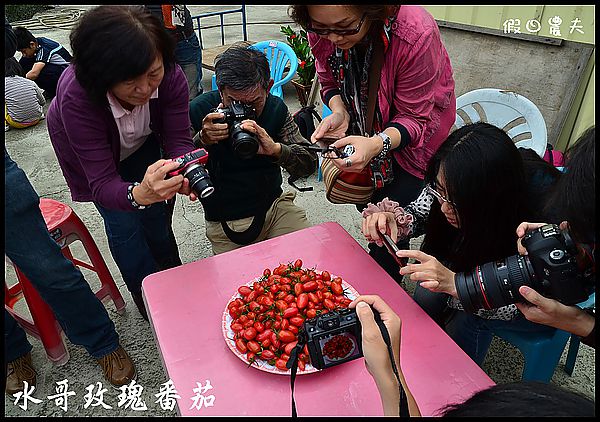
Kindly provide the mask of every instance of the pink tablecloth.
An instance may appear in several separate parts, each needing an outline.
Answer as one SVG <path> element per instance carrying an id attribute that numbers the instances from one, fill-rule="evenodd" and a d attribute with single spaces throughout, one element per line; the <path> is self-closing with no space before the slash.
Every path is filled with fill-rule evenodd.
<path id="1" fill-rule="evenodd" d="M 248 367 L 229 350 L 223 338 L 221 326 L 222 314 L 228 302 L 239 286 L 262 274 L 263 270 L 301 258 L 305 266 L 328 271 L 342 277 L 362 294 L 379 294 L 402 318 L 401 363 L 407 382 L 424 415 L 431 415 L 442 406 L 468 398 L 475 392 L 493 385 L 493 381 L 464 353 L 378 265 L 352 237 L 337 223 L 326 223 L 148 276 L 143 283 L 143 290 L 157 342 L 166 372 L 180 395 L 178 405 L 181 415 L 212 416 L 216 415 L 291 416 L 290 378 L 286 376 L 272 374 Z M 301 375 L 296 378 L 295 396 L 298 416 L 320 415 L 355 416 L 382 415 L 382 407 L 376 387 L 361 358 L 314 374 Z"/>

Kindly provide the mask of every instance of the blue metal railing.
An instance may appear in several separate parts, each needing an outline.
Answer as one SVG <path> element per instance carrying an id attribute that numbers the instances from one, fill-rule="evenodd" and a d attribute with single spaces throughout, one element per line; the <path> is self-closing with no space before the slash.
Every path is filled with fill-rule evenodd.
<path id="1" fill-rule="evenodd" d="M 246 13 L 245 4 L 243 3 L 239 9 L 233 9 L 222 11 L 204 13 L 199 15 L 193 16 L 192 19 L 196 20 L 196 24 L 198 29 L 198 36 L 201 48 L 205 48 L 203 46 L 202 34 L 201 32 L 202 28 L 200 20 L 204 18 L 215 16 L 219 16 L 220 20 L 221 40 L 223 45 L 225 44 L 224 37 L 224 15 L 234 13 L 241 13 L 242 20 L 243 36 L 244 41 L 247 41 L 247 28 Z"/>

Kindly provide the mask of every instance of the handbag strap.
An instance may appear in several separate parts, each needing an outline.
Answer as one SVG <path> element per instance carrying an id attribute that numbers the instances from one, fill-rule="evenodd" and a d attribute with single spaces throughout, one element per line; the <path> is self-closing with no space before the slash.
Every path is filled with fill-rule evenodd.
<path id="1" fill-rule="evenodd" d="M 380 78 L 381 80 L 381 72 L 384 54 L 382 42 L 376 36 L 374 42 L 373 61 L 370 70 L 367 108 L 366 125 L 365 129 L 366 131 L 365 136 L 370 136 L 372 131 L 375 114 L 375 107 L 377 100 Z"/>

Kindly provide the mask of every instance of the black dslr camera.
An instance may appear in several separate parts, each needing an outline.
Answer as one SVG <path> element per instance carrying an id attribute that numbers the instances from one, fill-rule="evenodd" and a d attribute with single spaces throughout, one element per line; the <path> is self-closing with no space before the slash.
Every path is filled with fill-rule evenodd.
<path id="1" fill-rule="evenodd" d="M 587 300 L 594 288 L 593 275 L 589 272 L 583 273 L 579 268 L 575 258 L 577 254 L 576 247 L 568 233 L 560 230 L 557 225 L 548 224 L 526 234 L 521 241 L 528 252 L 526 256 L 515 255 L 499 261 L 487 263 L 476 267 L 474 271 L 469 273 L 457 273 L 455 280 L 458 297 L 465 311 L 472 313 L 479 309 L 493 309 L 517 302 L 526 302 L 517 290 L 523 285 L 531 287 L 546 297 L 555 299 L 566 305 L 573 305 Z"/>
<path id="2" fill-rule="evenodd" d="M 311 363 L 316 369 L 323 369 L 343 363 L 363 356 L 362 347 L 361 325 L 355 310 L 348 308 L 341 308 L 326 313 L 305 321 L 300 335 L 304 336 L 309 352 Z"/>
<path id="3" fill-rule="evenodd" d="M 230 134 L 230 144 L 235 154 L 244 159 L 254 158 L 259 148 L 259 142 L 255 135 L 241 128 L 241 122 L 247 119 L 256 120 L 256 111 L 252 106 L 244 104 L 240 102 L 234 102 L 228 107 L 212 109 L 212 112 L 223 113 L 225 118 L 219 119 L 215 119 L 213 123 L 225 123 L 228 125 Z"/>

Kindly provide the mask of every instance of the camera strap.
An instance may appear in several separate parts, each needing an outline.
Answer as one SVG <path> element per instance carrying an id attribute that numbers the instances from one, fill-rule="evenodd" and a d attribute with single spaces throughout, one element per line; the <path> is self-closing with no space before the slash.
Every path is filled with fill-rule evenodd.
<path id="1" fill-rule="evenodd" d="M 306 344 L 307 339 L 305 334 L 302 332 L 298 337 L 298 342 L 290 354 L 290 357 L 286 363 L 286 367 L 291 370 L 290 383 L 291 381 L 291 390 L 292 412 L 292 418 L 296 418 L 297 414 L 294 396 L 294 389 L 295 379 L 298 367 L 298 357 L 300 352 Z"/>
<path id="2" fill-rule="evenodd" d="M 392 367 L 395 376 L 398 382 L 399 390 L 399 417 L 410 417 L 408 406 L 407 398 L 401 383 L 398 370 L 393 356 L 393 352 L 391 344 L 391 340 L 387 328 L 377 313 L 374 313 L 375 320 L 381 332 L 383 339 L 386 344 Z M 302 331 L 298 337 L 298 342 L 290 354 L 290 357 L 286 363 L 286 367 L 291 370 L 291 374 L 290 378 L 291 388 L 292 418 L 296 418 L 297 414 L 294 396 L 294 387 L 298 364 L 298 358 L 299 354 L 305 345 L 307 340 L 306 335 Z"/>

